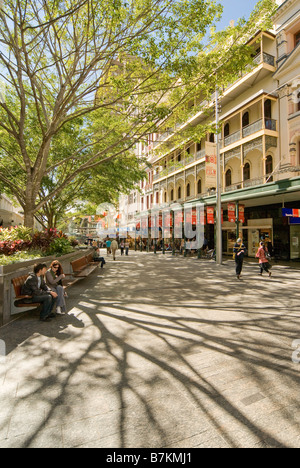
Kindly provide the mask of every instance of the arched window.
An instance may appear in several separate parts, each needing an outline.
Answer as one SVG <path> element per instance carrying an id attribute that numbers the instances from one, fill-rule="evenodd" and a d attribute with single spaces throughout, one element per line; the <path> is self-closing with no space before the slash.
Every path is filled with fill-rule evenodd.
<path id="1" fill-rule="evenodd" d="M 180 186 L 178 189 L 178 199 L 181 199 L 181 193 L 182 191 Z"/>
<path id="2" fill-rule="evenodd" d="M 249 125 L 249 112 L 245 112 L 242 118 L 242 124 L 243 128 Z"/>
<path id="3" fill-rule="evenodd" d="M 243 172 L 244 181 L 249 180 L 250 180 L 250 165 L 251 164 L 247 163 L 244 165 Z"/>
<path id="4" fill-rule="evenodd" d="M 181 160 L 181 151 L 178 155 L 178 162 L 182 161 Z"/>
<path id="5" fill-rule="evenodd" d="M 269 177 L 271 176 L 269 175 L 273 173 L 273 158 L 270 154 L 266 159 L 266 173 L 268 181 L 268 182 L 272 182 L 273 181 L 273 177 Z"/>
<path id="6" fill-rule="evenodd" d="M 228 137 L 230 134 L 230 125 L 228 122 L 224 127 L 224 138 Z"/>
<path id="7" fill-rule="evenodd" d="M 215 141 L 215 134 L 213 133 L 211 133 L 209 137 L 209 142 L 214 143 Z"/>
<path id="8" fill-rule="evenodd" d="M 225 179 L 226 187 L 230 187 L 232 184 L 232 172 L 229 168 L 226 172 Z"/>
<path id="9" fill-rule="evenodd" d="M 187 185 L 186 191 L 187 197 L 190 197 L 191 193 L 191 187 L 189 182 Z"/>
<path id="10" fill-rule="evenodd" d="M 200 194 L 202 193 L 202 182 L 200 178 L 197 185 L 197 193 Z"/>
<path id="11" fill-rule="evenodd" d="M 171 201 L 175 200 L 174 199 L 174 191 L 172 188 L 170 196 Z"/>
<path id="12" fill-rule="evenodd" d="M 271 101 L 270 99 L 267 99 L 264 104 L 264 114 L 265 118 L 269 118 L 270 119 L 272 118 L 272 114 Z"/>
<path id="13" fill-rule="evenodd" d="M 165 192 L 164 195 L 164 202 L 167 203 L 167 192 Z"/>

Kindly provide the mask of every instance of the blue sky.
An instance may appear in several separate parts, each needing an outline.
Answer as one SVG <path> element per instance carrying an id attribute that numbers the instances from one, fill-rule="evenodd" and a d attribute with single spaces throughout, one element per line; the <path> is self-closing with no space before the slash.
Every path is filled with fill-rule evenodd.
<path id="1" fill-rule="evenodd" d="M 217 28 L 219 30 L 223 29 L 228 26 L 231 20 L 235 20 L 245 16 L 247 19 L 255 6 L 258 2 L 258 0 L 218 0 L 223 5 L 224 9 L 222 21 L 218 23 Z"/>

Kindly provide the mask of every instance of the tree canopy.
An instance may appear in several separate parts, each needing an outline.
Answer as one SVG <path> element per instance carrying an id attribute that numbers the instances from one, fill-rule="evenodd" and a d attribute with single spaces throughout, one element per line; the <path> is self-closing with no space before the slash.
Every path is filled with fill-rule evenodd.
<path id="1" fill-rule="evenodd" d="M 238 69 L 251 58 L 245 46 L 245 36 L 254 33 L 260 20 L 270 14 L 274 3 L 270 0 L 262 0 L 248 22 L 244 21 L 236 27 L 214 36 L 214 47 L 209 51 L 203 40 L 208 30 L 221 15 L 222 7 L 212 0 L 2 0 L 0 10 L 0 72 L 5 91 L 0 106 L 0 181 L 18 201 L 24 210 L 26 226 L 32 227 L 34 215 L 65 190 L 77 184 L 80 177 L 90 177 L 94 169 L 101 172 L 103 166 L 116 158 L 128 158 L 137 142 L 156 130 L 162 121 L 173 116 L 194 93 L 209 93 L 215 86 L 217 81 L 229 83 Z"/>

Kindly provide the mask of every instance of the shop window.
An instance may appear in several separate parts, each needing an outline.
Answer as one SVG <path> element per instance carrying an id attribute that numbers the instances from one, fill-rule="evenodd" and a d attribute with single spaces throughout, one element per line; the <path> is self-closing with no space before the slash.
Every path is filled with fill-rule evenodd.
<path id="1" fill-rule="evenodd" d="M 201 178 L 198 182 L 197 186 L 197 190 L 198 194 L 201 194 L 202 192 L 202 183 Z"/>
<path id="2" fill-rule="evenodd" d="M 266 159 L 266 173 L 268 181 L 268 182 L 272 182 L 273 180 L 273 176 L 270 177 L 270 176 L 273 172 L 273 157 L 269 155 Z"/>
<path id="3" fill-rule="evenodd" d="M 191 188 L 189 183 L 188 182 L 186 191 L 187 193 L 187 197 L 190 197 L 191 193 Z"/>
<path id="4" fill-rule="evenodd" d="M 226 187 L 230 187 L 232 184 L 232 172 L 229 168 L 226 172 L 225 179 Z"/>
<path id="5" fill-rule="evenodd" d="M 242 124 L 243 128 L 249 125 L 249 112 L 248 112 L 244 113 L 244 114 L 242 118 Z"/>
<path id="6" fill-rule="evenodd" d="M 230 134 L 230 125 L 228 122 L 224 127 L 224 138 L 228 137 Z"/>
<path id="7" fill-rule="evenodd" d="M 247 162 L 244 166 L 243 172 L 244 180 L 245 181 L 250 180 L 250 164 L 248 163 Z"/>

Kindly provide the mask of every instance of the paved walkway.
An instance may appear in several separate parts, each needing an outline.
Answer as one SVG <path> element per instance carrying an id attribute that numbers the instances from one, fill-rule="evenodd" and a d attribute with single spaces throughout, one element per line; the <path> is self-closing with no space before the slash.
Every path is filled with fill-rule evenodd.
<path id="1" fill-rule="evenodd" d="M 69 314 L 50 323 L 40 323 L 35 316 L 28 316 L 0 329 L 0 338 L 6 342 L 7 356 L 0 366 L 0 447 L 75 447 L 136 448 L 247 447 L 300 447 L 300 364 L 292 363 L 293 341 L 300 338 L 300 271 L 281 266 L 274 267 L 273 279 L 257 277 L 258 266 L 250 264 L 245 266 L 243 279 L 239 282 L 233 275 L 233 261 L 226 262 L 221 268 L 213 262 L 150 254 L 131 253 L 128 258 L 119 257 L 114 264 L 110 259 L 104 271 L 99 270 L 70 289 Z"/>

